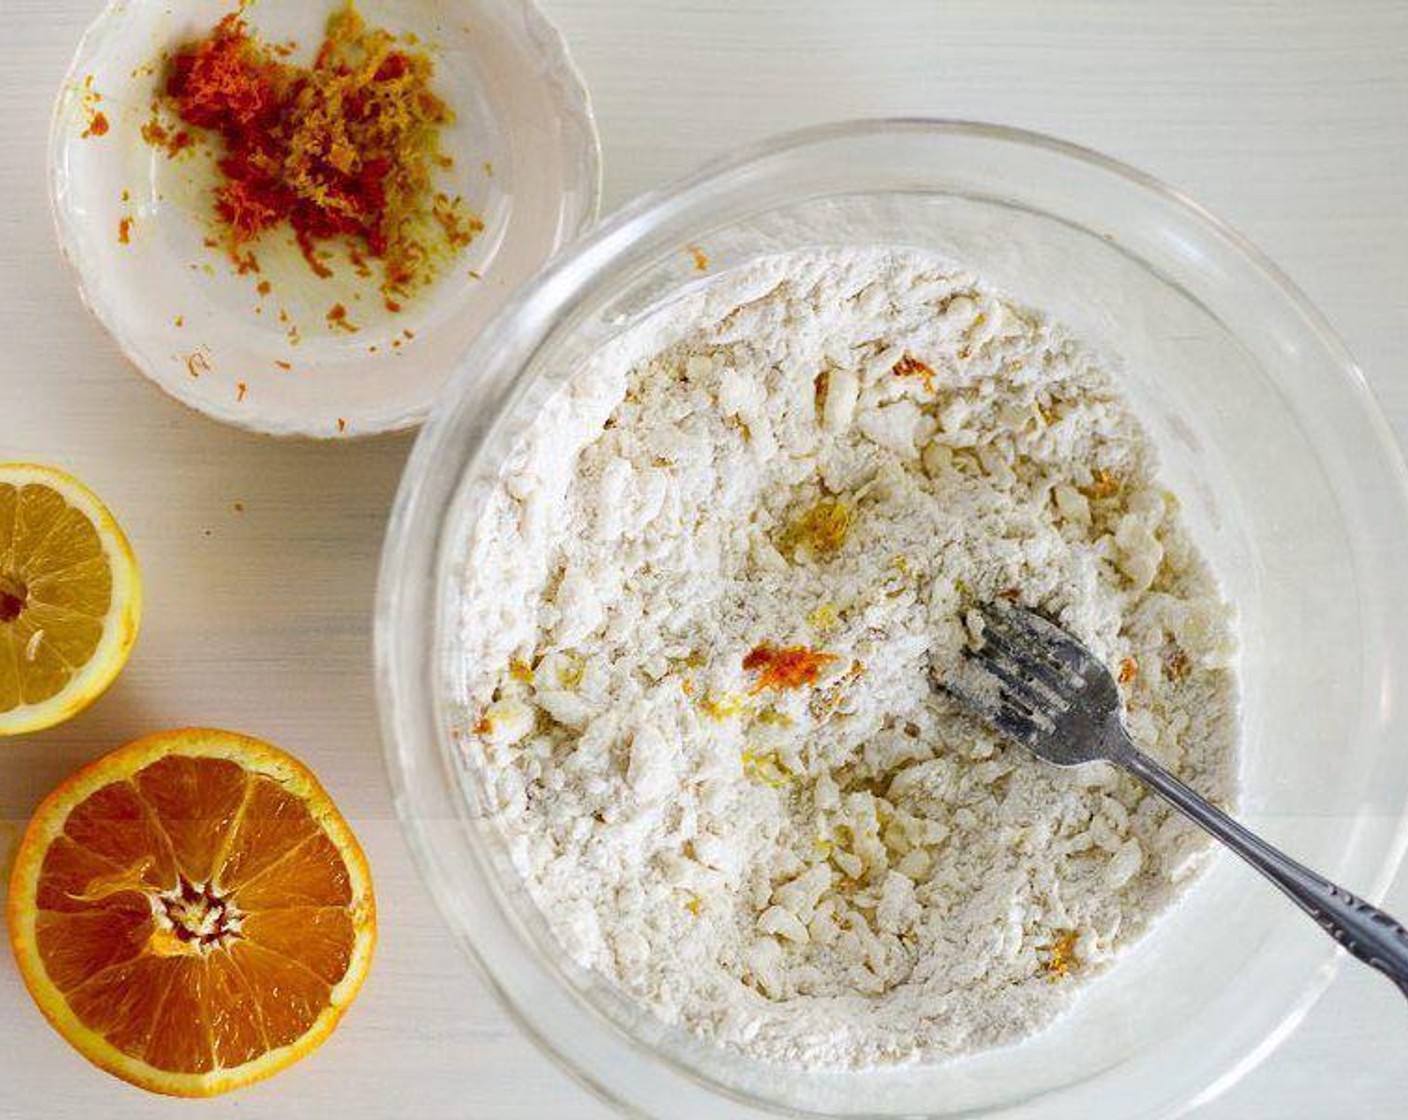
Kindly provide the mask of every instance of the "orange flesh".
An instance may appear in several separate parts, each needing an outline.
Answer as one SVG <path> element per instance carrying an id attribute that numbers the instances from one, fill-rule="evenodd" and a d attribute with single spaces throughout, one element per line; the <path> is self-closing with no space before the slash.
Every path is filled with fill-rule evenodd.
<path id="1" fill-rule="evenodd" d="M 161 1070 L 189 1074 L 239 1066 L 302 1037 L 329 1003 L 332 990 L 348 971 L 356 938 L 352 916 L 353 884 L 342 855 L 301 801 L 274 781 L 225 759 L 171 755 L 152 763 L 128 779 L 103 786 L 73 809 L 45 856 L 37 884 L 36 948 L 47 973 L 83 1024 L 124 1052 Z"/>

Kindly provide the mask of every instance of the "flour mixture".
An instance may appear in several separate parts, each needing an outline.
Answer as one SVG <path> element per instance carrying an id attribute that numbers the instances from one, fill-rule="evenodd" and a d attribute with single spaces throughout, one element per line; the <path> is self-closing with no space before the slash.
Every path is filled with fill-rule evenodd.
<path id="1" fill-rule="evenodd" d="M 968 719 L 929 682 L 961 655 L 970 603 L 1000 596 L 1047 611 L 1087 642 L 1119 675 L 1136 743 L 1216 801 L 1234 799 L 1237 720 L 1229 612 L 1180 522 L 1176 500 L 1156 483 L 1151 451 L 1102 363 L 1058 326 L 926 254 L 876 250 L 793 254 L 720 276 L 658 314 L 584 368 L 541 414 L 494 488 L 463 567 L 464 752 L 480 773 L 517 867 L 564 950 L 666 1020 L 749 1055 L 798 1066 L 855 1067 L 944 1057 L 1012 1041 L 1040 1029 L 1177 895 L 1205 848 L 1200 835 L 1112 767 L 1053 771 Z"/>

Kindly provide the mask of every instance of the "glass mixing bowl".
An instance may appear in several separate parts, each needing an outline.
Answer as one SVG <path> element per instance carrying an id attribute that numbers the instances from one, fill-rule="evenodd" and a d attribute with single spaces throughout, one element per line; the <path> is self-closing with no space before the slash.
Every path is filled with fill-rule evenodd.
<path id="1" fill-rule="evenodd" d="M 1313 925 L 1230 856 L 1219 855 L 1185 898 L 1051 1029 L 1023 1044 L 944 1064 L 868 1072 L 795 1073 L 721 1051 L 659 1022 L 559 952 L 482 814 L 476 774 L 453 743 L 461 613 L 457 574 L 487 487 L 543 401 L 593 353 L 648 312 L 718 272 L 764 255 L 811 245 L 915 245 L 954 258 L 1019 300 L 1052 313 L 1122 363 L 1121 381 L 1161 452 L 1165 477 L 1240 614 L 1244 716 L 1243 819 L 1348 887 L 1380 898 L 1403 855 L 1408 763 L 1408 593 L 1408 507 L 1404 465 L 1357 367 L 1321 317 L 1258 250 L 1177 192 L 1100 155 L 1038 135 L 959 121 L 878 121 L 819 127 L 751 148 L 624 208 L 524 289 L 471 349 L 411 456 L 388 531 L 376 628 L 381 713 L 396 804 L 424 875 L 453 930 L 518 1023 L 578 1078 L 630 1114 L 684 1120 L 781 1115 L 952 1117 L 1176 1116 L 1234 1082 L 1288 1034 L 1331 980 L 1338 950 Z"/>

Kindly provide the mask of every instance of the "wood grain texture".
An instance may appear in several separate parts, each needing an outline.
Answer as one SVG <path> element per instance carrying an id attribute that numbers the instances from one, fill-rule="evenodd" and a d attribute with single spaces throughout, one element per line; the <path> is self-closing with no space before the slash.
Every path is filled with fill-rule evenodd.
<path id="1" fill-rule="evenodd" d="M 414 873 L 389 805 L 378 744 L 369 666 L 369 617 L 381 531 L 410 440 L 402 437 L 338 447 L 269 442 L 218 427 L 168 401 L 133 373 L 79 303 L 50 233 L 42 163 L 50 101 L 95 0 L 0 0 L 6 42 L 0 82 L 0 457 L 58 462 L 89 480 L 121 516 L 144 563 L 149 592 L 145 630 L 126 675 L 97 707 L 66 727 L 5 747 L 0 755 L 0 818 L 20 823 L 43 793 L 75 765 L 141 732 L 186 723 L 220 724 L 270 738 L 313 764 L 361 832 L 377 876 L 383 939 L 364 995 L 324 1051 L 274 1081 L 201 1108 L 208 1117 L 388 1117 L 599 1120 L 608 1113 L 518 1036 L 461 958 Z M 1101 149 L 1178 185 L 1266 248 L 1331 318 L 1358 357 L 1401 437 L 1408 432 L 1408 6 L 1395 1 L 1142 3 L 890 0 L 859 4 L 828 0 L 550 0 L 595 95 L 605 153 L 608 208 L 741 142 L 818 120 L 884 114 L 972 117 L 1036 128 Z M 1295 1035 L 1268 1062 L 1197 1116 L 1259 1120 L 1402 1114 L 1408 1090 L 1402 998 L 1375 973 L 1348 967 Z M 172 1115 L 177 1105 L 143 1096 L 88 1068 L 43 1025 L 6 958 L 0 966 L 0 1118 L 140 1118 Z M 1388 906 L 1408 913 L 1408 889 L 1400 882 Z"/>

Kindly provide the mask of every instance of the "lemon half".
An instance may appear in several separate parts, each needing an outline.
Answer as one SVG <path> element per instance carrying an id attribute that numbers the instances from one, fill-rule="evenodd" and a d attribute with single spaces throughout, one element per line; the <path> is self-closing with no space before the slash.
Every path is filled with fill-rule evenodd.
<path id="1" fill-rule="evenodd" d="M 0 463 L 0 737 L 51 727 L 80 712 L 105 691 L 123 667 L 137 636 L 142 588 L 137 563 L 124 533 L 99 499 L 75 478 L 47 466 Z"/>

